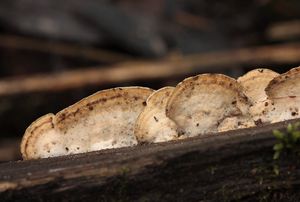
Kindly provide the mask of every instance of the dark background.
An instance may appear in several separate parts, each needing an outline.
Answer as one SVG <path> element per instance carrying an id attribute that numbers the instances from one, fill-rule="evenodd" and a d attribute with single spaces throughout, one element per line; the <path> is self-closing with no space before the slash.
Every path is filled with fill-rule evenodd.
<path id="1" fill-rule="evenodd" d="M 217 72 L 237 77 L 252 69 L 264 67 L 272 69 L 281 73 L 300 65 L 300 0 L 229 0 L 225 1 L 209 0 L 51 0 L 1 0 L 0 5 L 0 161 L 19 159 L 18 144 L 27 126 L 38 117 L 49 112 L 55 113 L 86 96 L 103 89 L 120 86 L 141 85 L 156 89 L 168 85 L 175 85 L 185 77 L 208 72 Z"/>

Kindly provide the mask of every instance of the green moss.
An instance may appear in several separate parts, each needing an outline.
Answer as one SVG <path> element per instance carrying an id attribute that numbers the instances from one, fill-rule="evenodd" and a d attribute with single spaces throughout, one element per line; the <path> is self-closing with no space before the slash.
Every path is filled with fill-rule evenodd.
<path id="1" fill-rule="evenodd" d="M 208 169 L 210 174 L 213 175 L 214 175 L 217 170 L 217 166 L 209 166 L 209 168 Z"/>
<path id="2" fill-rule="evenodd" d="M 273 133 L 273 134 L 277 140 L 276 144 L 273 147 L 274 153 L 273 158 L 274 160 L 278 160 L 282 154 L 283 153 L 293 153 L 297 155 L 299 155 L 300 153 L 300 122 L 298 122 L 294 124 L 289 124 L 286 130 L 286 132 L 282 132 L 278 130 L 274 130 Z"/>

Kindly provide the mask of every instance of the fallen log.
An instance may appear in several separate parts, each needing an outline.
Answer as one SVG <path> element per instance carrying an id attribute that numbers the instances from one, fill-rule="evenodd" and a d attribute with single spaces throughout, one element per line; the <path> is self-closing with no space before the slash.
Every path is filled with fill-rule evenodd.
<path id="1" fill-rule="evenodd" d="M 126 148 L 94 152 L 68 156 L 36 160 L 12 162 L 0 164 L 0 198 L 4 201 L 104 201 L 241 201 L 257 201 L 261 200 L 268 201 L 299 201 L 300 174 L 298 157 L 292 160 L 288 157 L 278 162 L 273 161 L 273 147 L 275 140 L 272 134 L 272 129 L 284 129 L 288 123 L 299 121 L 299 119 L 254 128 L 231 131 L 220 134 L 210 135 L 203 137 L 197 137 L 185 140 Z M 274 171 L 275 166 L 279 173 Z"/>

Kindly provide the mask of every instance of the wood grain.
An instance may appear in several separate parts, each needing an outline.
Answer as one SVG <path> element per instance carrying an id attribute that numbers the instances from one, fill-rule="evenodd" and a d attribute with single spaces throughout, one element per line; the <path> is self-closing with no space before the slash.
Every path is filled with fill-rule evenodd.
<path id="1" fill-rule="evenodd" d="M 57 201 L 162 201 L 230 201 L 238 200 L 253 201 L 264 198 L 274 201 L 278 200 L 293 201 L 300 199 L 298 192 L 300 185 L 299 177 L 300 173 L 299 165 L 297 160 L 291 161 L 287 158 L 279 162 L 280 175 L 276 176 L 273 170 L 274 162 L 272 158 L 273 153 L 272 149 L 275 139 L 272 134 L 272 129 L 284 129 L 289 122 L 294 122 L 299 120 L 284 122 L 243 130 L 239 130 L 218 134 L 165 143 L 148 145 L 140 145 L 136 147 L 102 151 L 76 155 L 38 160 L 22 161 L 0 164 L 0 198 L 4 200 Z"/>

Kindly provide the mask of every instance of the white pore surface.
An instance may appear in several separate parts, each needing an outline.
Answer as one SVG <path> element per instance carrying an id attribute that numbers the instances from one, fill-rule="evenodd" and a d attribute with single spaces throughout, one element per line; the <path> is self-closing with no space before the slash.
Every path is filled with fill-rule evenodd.
<path id="1" fill-rule="evenodd" d="M 166 116 L 166 106 L 169 98 L 175 87 L 165 87 L 156 91 L 149 96 L 147 100 L 147 105 L 141 113 L 138 118 L 136 122 L 135 130 L 135 134 L 138 139 L 138 141 L 154 143 L 159 142 L 163 142 L 178 139 L 177 127 L 175 123 L 170 118 Z"/>
<path id="2" fill-rule="evenodd" d="M 137 140 L 133 133 L 133 129 L 135 121 L 138 115 L 136 111 L 133 111 L 129 109 L 124 111 L 121 106 L 115 106 L 114 108 L 108 109 L 104 112 L 100 114 L 95 114 L 89 117 L 85 122 L 86 123 L 85 128 L 89 128 L 88 133 L 89 138 L 90 136 L 90 142 L 88 147 L 88 151 L 93 151 L 102 149 L 123 147 L 128 146 L 132 146 L 137 144 Z"/>
<path id="3" fill-rule="evenodd" d="M 63 137 L 59 132 L 54 129 L 52 129 L 45 132 L 45 133 L 39 136 L 39 138 L 37 138 L 37 141 L 34 146 L 35 148 L 33 154 L 36 158 L 44 158 L 57 156 L 66 155 L 67 153 L 64 147 L 64 141 L 65 141 Z"/>
<path id="4" fill-rule="evenodd" d="M 253 127 L 255 126 L 255 124 L 252 118 L 250 117 L 236 116 L 238 117 L 229 117 L 223 120 L 218 127 L 218 132 L 223 132 L 231 130 L 246 128 Z"/>
<path id="5" fill-rule="evenodd" d="M 276 98 L 282 98 L 290 96 L 300 96 L 300 74 L 299 77 L 297 76 L 287 79 L 284 81 L 280 83 L 273 85 L 275 87 L 270 88 L 268 94 L 271 99 Z"/>
<path id="6" fill-rule="evenodd" d="M 251 108 L 250 107 L 250 112 L 254 119 L 254 120 L 258 120 L 259 119 L 264 123 L 273 123 L 292 119 L 300 117 L 299 113 L 300 105 L 300 98 L 298 97 L 285 97 L 283 98 L 279 98 L 270 100 L 270 99 L 265 100 L 264 102 L 260 102 L 255 105 Z"/>
<path id="7" fill-rule="evenodd" d="M 265 90 L 265 89 L 269 83 L 272 79 L 279 75 L 279 74 L 271 70 L 265 69 L 256 69 L 249 72 L 243 76 L 239 78 L 238 77 L 238 82 L 243 86 L 243 90 L 246 95 L 251 101 L 253 103 L 260 102 L 258 101 L 263 101 L 268 98 L 267 97 Z"/>
<path id="8" fill-rule="evenodd" d="M 139 136 L 140 140 L 143 141 L 156 143 L 157 142 L 163 142 L 178 139 L 178 135 L 176 129 L 177 127 L 175 123 L 166 116 L 164 107 L 159 107 L 151 106 L 152 110 L 148 109 L 142 113 L 143 119 L 138 121 L 139 127 L 139 131 L 137 131 L 137 136 Z"/>
<path id="9" fill-rule="evenodd" d="M 228 117 L 236 114 L 237 115 L 242 112 L 232 103 L 237 101 L 237 95 L 231 89 L 227 89 L 214 84 L 210 84 L 208 89 L 208 85 L 200 85 L 195 92 L 187 90 L 183 92 L 181 96 L 177 101 L 173 104 L 174 108 L 171 113 L 172 118 L 177 124 L 180 128 L 184 130 L 187 136 L 195 136 L 199 134 L 217 132 L 218 122 L 224 119 L 224 117 Z"/>

